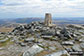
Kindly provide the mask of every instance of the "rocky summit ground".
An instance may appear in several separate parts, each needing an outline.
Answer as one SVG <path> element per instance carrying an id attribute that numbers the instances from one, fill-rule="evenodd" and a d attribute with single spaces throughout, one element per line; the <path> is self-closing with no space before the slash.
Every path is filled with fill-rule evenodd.
<path id="1" fill-rule="evenodd" d="M 9 32 L 0 32 L 0 56 L 83 56 L 84 54 L 84 25 L 77 25 L 71 24 L 73 25 L 57 26 L 57 25 L 49 27 L 44 25 L 44 23 L 42 22 L 31 22 L 33 23 L 21 25 L 15 28 L 13 31 Z"/>

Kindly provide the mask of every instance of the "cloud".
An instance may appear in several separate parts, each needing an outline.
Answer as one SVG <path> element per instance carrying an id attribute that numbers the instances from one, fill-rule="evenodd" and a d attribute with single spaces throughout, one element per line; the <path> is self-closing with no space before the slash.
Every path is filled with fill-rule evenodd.
<path id="1" fill-rule="evenodd" d="M 84 0 L 1 0 L 0 3 L 0 9 L 1 13 L 0 14 L 3 13 L 3 14 L 6 13 L 11 13 L 9 14 L 14 13 L 19 15 L 23 15 L 28 14 L 29 16 L 33 15 L 37 15 L 35 16 L 39 15 L 38 16 L 43 14 L 47 12 L 52 13 L 56 15 L 59 14 L 59 16 L 63 14 L 63 13 L 67 15 L 68 13 L 68 16 L 70 12 L 70 17 L 72 15 L 73 17 L 74 14 L 78 16 L 82 16 L 84 15 L 80 14 L 81 12 L 84 13 L 83 8 L 84 10 Z"/>

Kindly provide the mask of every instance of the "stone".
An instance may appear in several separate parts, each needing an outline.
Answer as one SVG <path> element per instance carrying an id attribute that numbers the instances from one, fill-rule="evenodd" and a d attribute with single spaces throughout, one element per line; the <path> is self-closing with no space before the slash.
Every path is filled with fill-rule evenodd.
<path id="1" fill-rule="evenodd" d="M 44 50 L 44 49 L 40 47 L 36 44 L 34 45 L 22 54 L 24 55 L 22 56 L 33 56 L 38 53 Z"/>
<path id="2" fill-rule="evenodd" d="M 76 45 L 72 46 L 73 51 L 77 52 L 75 51 L 79 52 L 82 52 L 82 50 L 79 45 Z"/>
<path id="3" fill-rule="evenodd" d="M 67 29 L 65 28 L 64 28 L 59 32 L 62 34 L 68 33 Z"/>
<path id="4" fill-rule="evenodd" d="M 19 42 L 20 46 L 25 47 L 27 45 L 24 43 L 20 42 L 20 44 Z"/>
<path id="5" fill-rule="evenodd" d="M 4 48 L 5 47 L 0 47 L 0 50 L 3 50 Z"/>
<path id="6" fill-rule="evenodd" d="M 67 48 L 65 49 L 69 52 L 70 52 L 74 51 L 70 48 Z"/>
<path id="7" fill-rule="evenodd" d="M 66 41 L 62 42 L 62 45 L 71 45 L 75 44 L 71 41 Z"/>
<path id="8" fill-rule="evenodd" d="M 57 36 L 60 35 L 60 31 L 56 31 L 56 33 L 55 33 Z"/>
<path id="9" fill-rule="evenodd" d="M 56 50 L 56 47 L 55 46 L 51 46 L 50 48 L 49 46 L 49 49 L 54 50 Z"/>
<path id="10" fill-rule="evenodd" d="M 83 48 L 84 50 L 84 43 L 82 43 L 80 44 L 81 48 Z"/>
<path id="11" fill-rule="evenodd" d="M 24 42 L 34 42 L 34 38 L 32 37 L 25 39 Z"/>
<path id="12" fill-rule="evenodd" d="M 50 54 L 44 56 L 60 56 L 65 55 L 70 56 L 66 50 L 62 50 L 62 51 L 55 52 L 51 54 Z"/>
<path id="13" fill-rule="evenodd" d="M 74 37 L 75 42 L 76 41 L 78 41 L 80 40 L 76 37 Z"/>
<path id="14" fill-rule="evenodd" d="M 77 37 L 77 35 L 72 33 L 71 37 L 72 36 L 73 37 Z"/>
<path id="15" fill-rule="evenodd" d="M 78 29 L 84 29 L 84 27 L 80 25 L 72 24 L 67 26 L 73 28 Z"/>
<path id="16" fill-rule="evenodd" d="M 43 39 L 38 39 L 38 43 L 39 41 L 40 43 L 44 41 Z"/>
<path id="17" fill-rule="evenodd" d="M 0 40 L 0 43 L 6 42 L 9 38 L 6 38 L 2 37 L 5 39 Z"/>
<path id="18" fill-rule="evenodd" d="M 70 55 L 75 55 L 78 56 L 76 55 L 83 56 L 84 52 L 69 52 Z"/>
<path id="19" fill-rule="evenodd" d="M 47 39 L 51 39 L 53 37 L 51 36 L 45 35 L 40 37 L 43 37 L 41 38 Z"/>
<path id="20" fill-rule="evenodd" d="M 41 35 L 45 35 L 54 36 L 55 35 L 55 31 L 53 30 L 46 30 L 42 32 Z"/>
<path id="21" fill-rule="evenodd" d="M 79 42 L 84 42 L 84 39 L 80 39 Z"/>
<path id="22" fill-rule="evenodd" d="M 36 34 L 34 35 L 38 38 L 41 38 L 41 34 L 39 33 L 40 34 Z"/>
<path id="23" fill-rule="evenodd" d="M 68 38 L 68 39 L 72 38 L 70 32 L 71 31 L 69 31 L 65 28 L 63 28 L 60 32 L 63 36 Z"/>
<path id="24" fill-rule="evenodd" d="M 59 40 L 58 37 L 53 37 L 55 38 L 51 38 L 52 40 L 57 41 Z"/>

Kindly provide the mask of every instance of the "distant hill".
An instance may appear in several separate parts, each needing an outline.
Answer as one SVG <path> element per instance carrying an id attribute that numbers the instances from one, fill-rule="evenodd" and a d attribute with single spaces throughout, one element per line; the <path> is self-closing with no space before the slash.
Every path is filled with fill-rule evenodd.
<path id="1" fill-rule="evenodd" d="M 68 18 L 56 17 L 57 18 L 53 18 L 53 23 L 58 24 L 84 24 L 84 17 L 68 17 Z"/>
<path id="2" fill-rule="evenodd" d="M 0 20 L 0 24 L 2 24 L 6 23 L 6 21 L 1 19 Z"/>
<path id="3" fill-rule="evenodd" d="M 44 21 L 44 19 L 42 18 L 37 18 L 39 17 L 35 18 L 37 17 L 33 18 L 32 17 L 30 18 L 22 18 L 10 19 L 0 19 L 0 27 L 5 26 L 9 27 L 14 26 L 15 27 L 19 25 L 20 24 L 30 23 L 34 21 Z M 84 24 L 84 18 L 83 17 L 81 18 L 82 17 L 69 18 L 61 18 L 63 17 L 59 18 L 61 17 L 56 18 L 58 17 L 53 17 L 53 23 L 56 24 L 62 24 L 60 25 L 67 24 Z"/>
<path id="4" fill-rule="evenodd" d="M 30 23 L 34 21 L 42 21 L 42 18 L 21 18 L 13 20 L 12 19 L 13 22 L 20 23 Z"/>
<path id="5" fill-rule="evenodd" d="M 42 18 L 18 18 L 14 19 L 9 19 L 11 20 L 7 19 L 5 20 L 1 19 L 0 22 L 0 27 L 4 27 L 2 26 L 9 27 L 15 27 L 19 25 L 20 24 L 30 23 L 34 21 L 42 21 Z"/>

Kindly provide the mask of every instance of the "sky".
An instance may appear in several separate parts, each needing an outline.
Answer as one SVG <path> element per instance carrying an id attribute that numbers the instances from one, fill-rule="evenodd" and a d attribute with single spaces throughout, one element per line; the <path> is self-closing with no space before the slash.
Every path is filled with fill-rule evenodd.
<path id="1" fill-rule="evenodd" d="M 52 17 L 84 17 L 84 0 L 0 0 L 0 19 L 5 18 L 3 19 L 10 18 L 18 18 L 33 17 L 44 17 L 45 13 L 50 13 L 54 16 Z"/>

